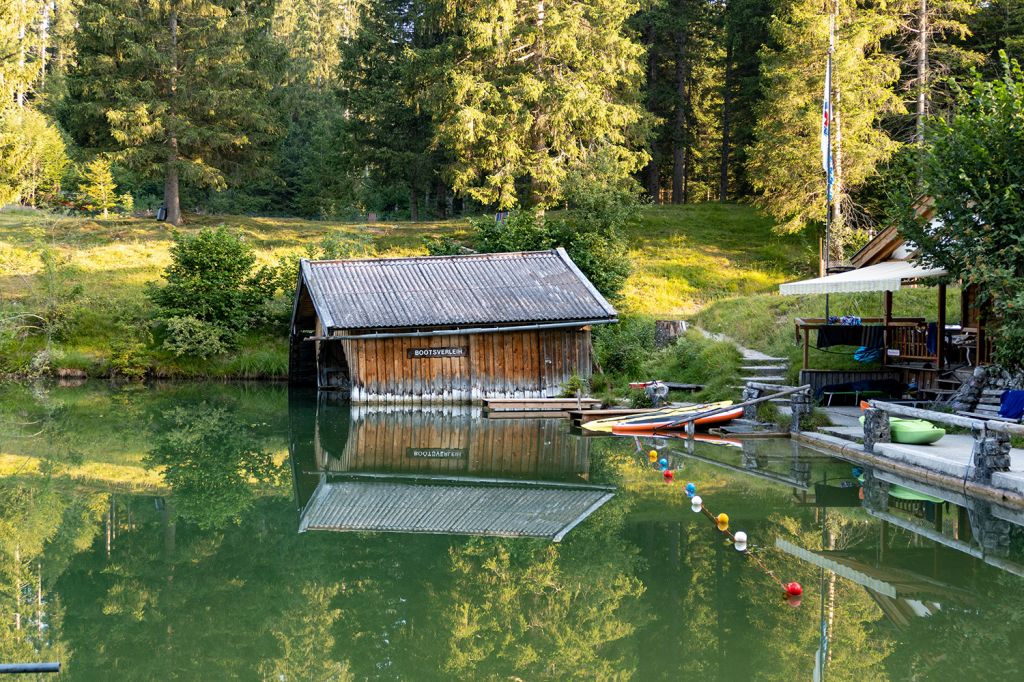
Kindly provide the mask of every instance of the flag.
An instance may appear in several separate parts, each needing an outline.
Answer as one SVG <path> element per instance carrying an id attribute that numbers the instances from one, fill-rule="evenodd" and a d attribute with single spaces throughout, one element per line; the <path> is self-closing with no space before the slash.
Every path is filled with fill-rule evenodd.
<path id="1" fill-rule="evenodd" d="M 827 181 L 827 197 L 830 202 L 832 198 L 833 174 L 830 138 L 830 128 L 832 121 L 832 111 L 830 94 L 831 88 L 831 54 L 827 60 L 824 89 L 822 112 L 822 123 L 820 144 L 821 148 L 823 169 L 826 173 Z"/>

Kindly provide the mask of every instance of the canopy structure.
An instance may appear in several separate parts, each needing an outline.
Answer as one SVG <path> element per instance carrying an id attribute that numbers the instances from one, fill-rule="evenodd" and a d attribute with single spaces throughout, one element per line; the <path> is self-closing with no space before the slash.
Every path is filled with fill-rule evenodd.
<path id="1" fill-rule="evenodd" d="M 779 290 L 782 295 L 821 294 L 851 292 L 898 291 L 904 282 L 926 278 L 947 275 L 946 269 L 938 268 L 927 268 L 918 266 L 908 261 L 898 260 L 890 260 L 838 274 L 779 285 Z"/>

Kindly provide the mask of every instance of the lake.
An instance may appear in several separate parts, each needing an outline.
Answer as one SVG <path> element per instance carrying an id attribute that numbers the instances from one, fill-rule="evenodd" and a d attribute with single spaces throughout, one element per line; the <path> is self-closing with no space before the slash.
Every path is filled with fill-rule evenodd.
<path id="1" fill-rule="evenodd" d="M 1012 512 L 967 498 L 948 503 L 910 485 L 783 441 L 698 441 L 580 436 L 559 420 L 487 419 L 474 407 L 421 410 L 356 407 L 274 385 L 188 384 L 117 388 L 92 383 L 81 386 L 0 386 L 0 662 L 61 660 L 69 680 L 451 680 L 623 679 L 663 680 L 1004 680 L 1024 676 L 1024 535 Z M 684 483 L 693 481 L 709 512 L 729 514 L 728 532 L 745 531 L 751 547 L 744 555 L 704 514 L 692 512 Z M 802 596 L 786 598 L 783 584 L 800 582 Z M 674 478 L 667 482 L 659 460 L 665 461 Z"/>

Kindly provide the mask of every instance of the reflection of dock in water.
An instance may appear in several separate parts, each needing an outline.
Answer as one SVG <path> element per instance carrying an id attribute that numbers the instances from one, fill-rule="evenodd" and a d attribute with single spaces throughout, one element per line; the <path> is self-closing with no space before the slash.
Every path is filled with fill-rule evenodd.
<path id="1" fill-rule="evenodd" d="M 589 441 L 569 433 L 564 420 L 482 420 L 478 408 L 455 406 L 431 409 L 387 408 L 370 409 L 332 402 L 321 394 L 315 405 L 294 405 L 292 424 L 292 459 L 300 517 L 299 531 L 316 530 L 457 534 L 511 537 L 540 537 L 558 541 L 614 496 L 614 488 L 589 483 Z"/>

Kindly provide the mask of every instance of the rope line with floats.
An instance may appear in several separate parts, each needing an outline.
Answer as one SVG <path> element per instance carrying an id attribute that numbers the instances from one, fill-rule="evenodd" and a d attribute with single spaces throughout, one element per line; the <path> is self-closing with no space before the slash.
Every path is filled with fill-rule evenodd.
<path id="1" fill-rule="evenodd" d="M 729 538 L 730 542 L 737 551 L 750 560 L 781 587 L 788 602 L 793 606 L 799 606 L 803 592 L 802 586 L 796 581 L 787 582 L 781 579 L 754 553 L 750 551 L 748 536 L 746 532 L 742 531 L 731 532 L 729 528 L 729 516 L 725 513 L 714 514 L 704 503 L 703 498 L 697 494 L 697 488 L 695 482 L 687 482 L 683 488 L 684 492 L 690 501 L 691 510 L 696 513 L 700 513 L 715 524 L 718 531 Z M 648 455 L 650 463 L 657 466 L 661 470 L 663 479 L 667 484 L 673 484 L 675 477 L 674 472 L 668 468 L 669 463 L 666 458 L 658 458 L 658 452 L 652 449 Z"/>

